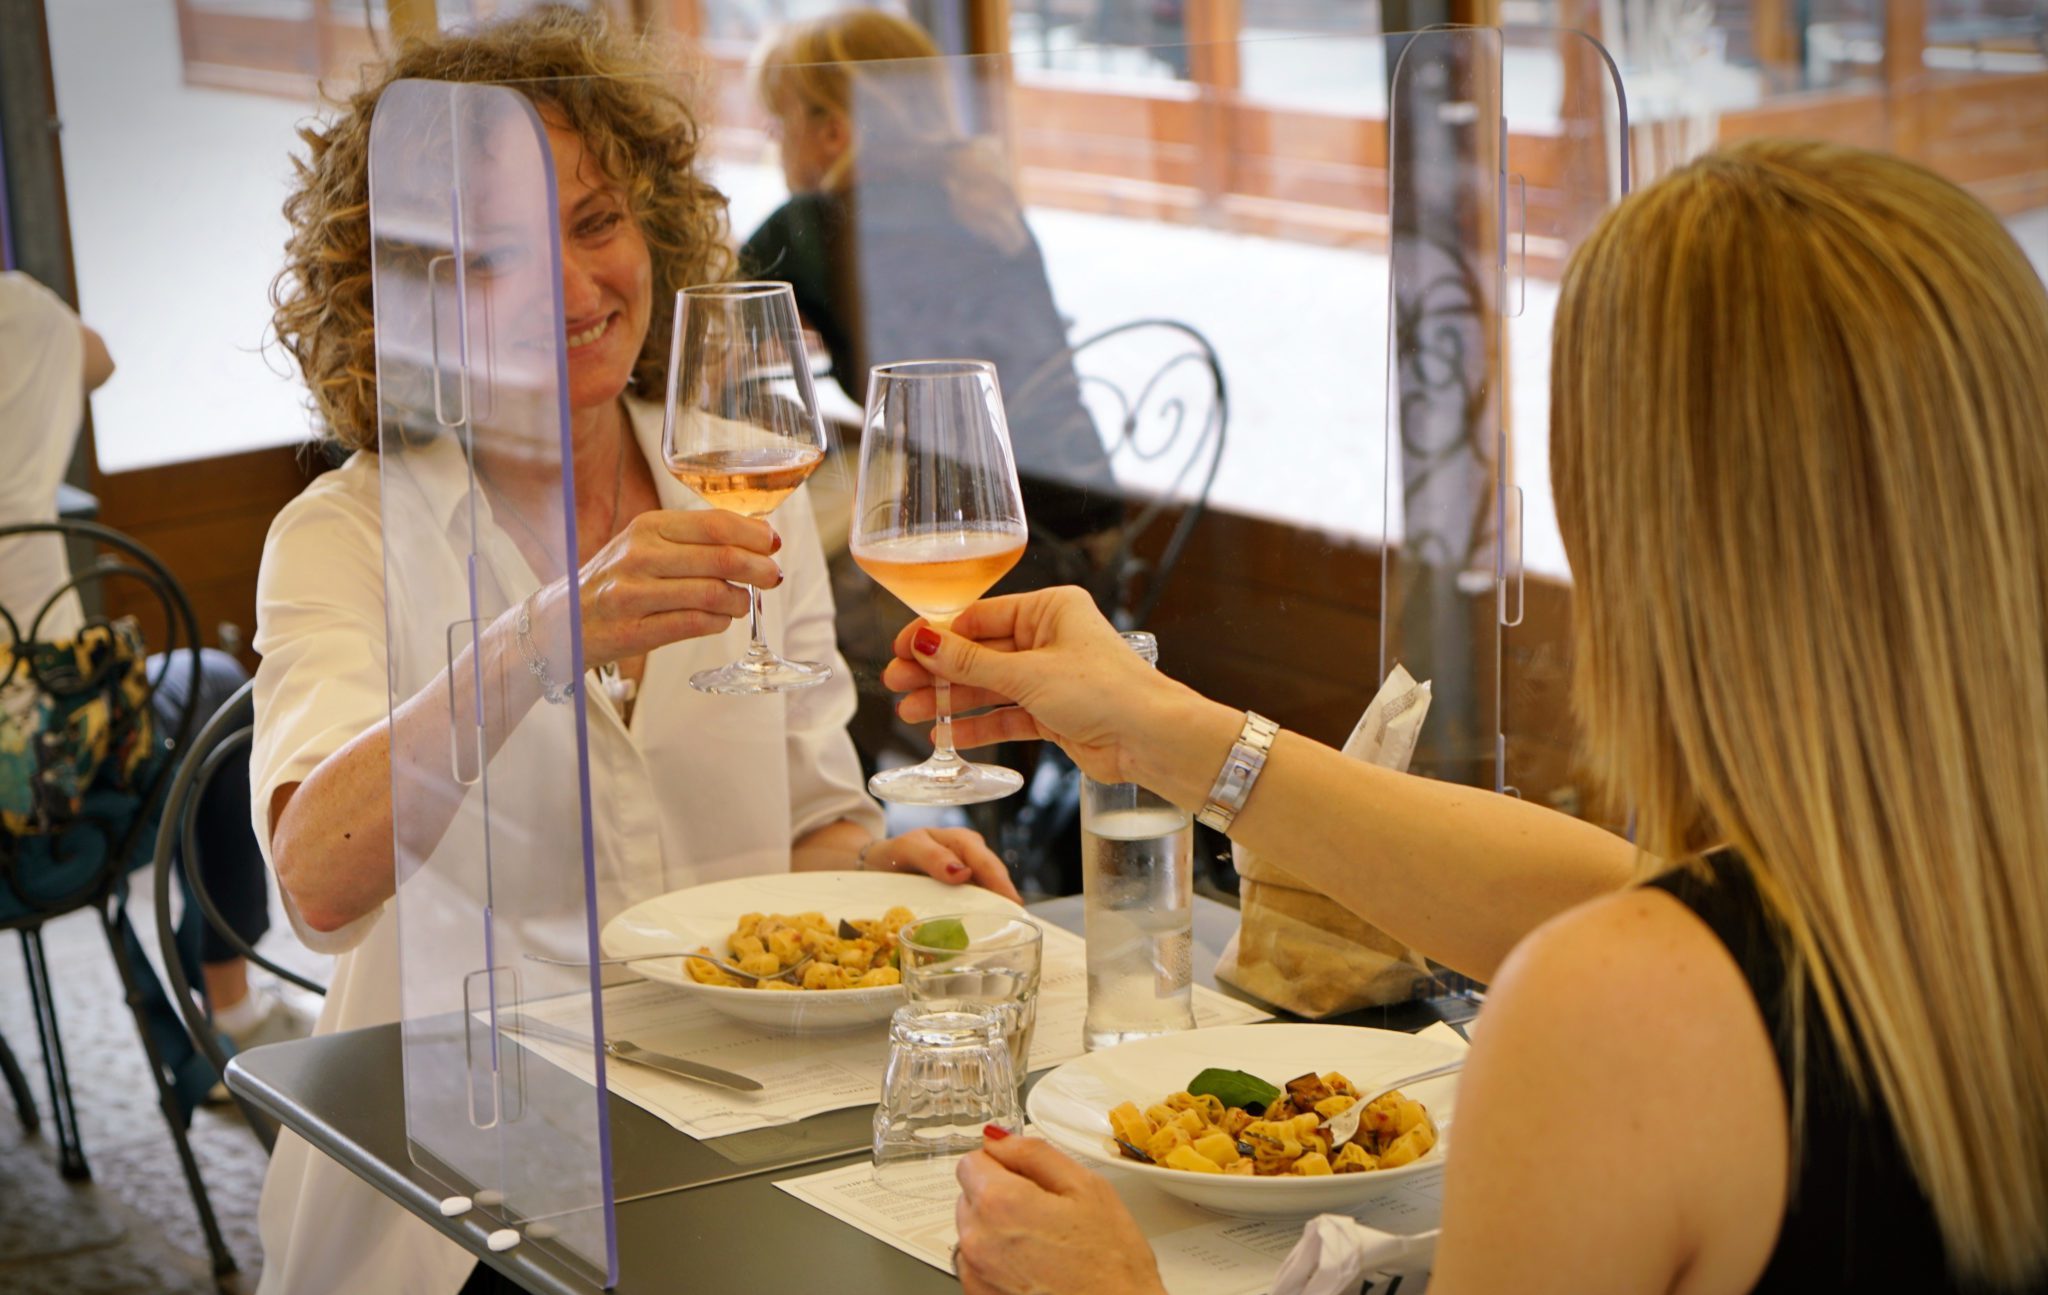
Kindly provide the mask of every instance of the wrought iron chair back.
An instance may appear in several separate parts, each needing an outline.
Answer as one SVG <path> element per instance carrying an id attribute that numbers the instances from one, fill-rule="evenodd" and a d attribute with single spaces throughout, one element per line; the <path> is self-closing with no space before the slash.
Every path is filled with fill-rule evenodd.
<path id="1" fill-rule="evenodd" d="M 1199 330 L 1177 320 L 1149 318 L 1126 322 L 1083 339 L 1045 365 L 1021 386 L 1012 403 L 1022 405 L 1071 368 L 1126 503 L 1124 522 L 1108 554 L 1093 562 L 1076 553 L 1062 565 L 1087 572 L 1083 584 L 1105 615 L 1124 630 L 1143 628 L 1153 615 L 1207 505 L 1226 443 L 1229 415 L 1228 389 L 1216 349 Z M 1070 892 L 1079 882 L 1077 831 L 1081 774 L 1056 747 L 1042 743 L 1022 794 L 986 809 L 976 820 L 1025 888 L 1054 894 Z M 1031 544 L 1073 551 L 1077 544 L 1033 528 Z M 1163 541 L 1150 559 L 1159 529 L 1170 522 Z"/>
<path id="2" fill-rule="evenodd" d="M 0 526 L 0 540 L 48 533 L 98 546 L 102 553 L 45 600 L 24 625 L 7 609 L 0 610 L 10 649 L 34 644 L 60 599 L 117 580 L 134 581 L 149 594 L 162 621 L 162 665 L 153 675 L 145 671 L 146 689 L 128 725 L 154 711 L 162 750 L 135 784 L 118 796 L 88 796 L 79 814 L 50 836 L 24 836 L 0 851 L 0 930 L 19 931 L 57 1131 L 60 1173 L 73 1180 L 89 1179 L 40 929 L 53 918 L 84 909 L 95 911 L 116 967 L 211 1255 L 216 1277 L 235 1271 L 186 1136 L 186 1116 L 166 1075 L 166 1061 L 146 1014 L 149 967 L 135 964 L 140 953 L 127 912 L 127 874 L 143 844 L 158 827 L 162 802 L 193 728 L 201 674 L 197 622 L 183 587 L 152 552 L 123 533 L 91 521 L 69 520 Z M 56 890 L 34 884 L 26 873 L 79 858 L 91 836 L 101 852 L 98 863 Z M 34 1132 L 40 1124 L 32 1099 L 5 1043 L 0 1041 L 0 1063 L 25 1128 Z M 172 670 L 189 670 L 183 698 L 165 726 L 155 697 Z M 96 679 L 64 681 L 69 691 L 118 683 L 109 669 Z M 33 673 L 28 651 L 14 651 L 13 668 Z M 48 846 L 25 858 L 22 843 L 46 841 Z"/>
<path id="3" fill-rule="evenodd" d="M 182 586 L 153 553 L 122 533 L 93 521 L 64 520 L 0 527 L 0 539 L 54 533 L 68 540 L 84 540 L 112 550 L 77 572 L 39 606 L 25 629 L 8 608 L 0 607 L 0 625 L 8 633 L 7 648 L 35 643 L 50 614 L 67 595 L 82 594 L 120 578 L 138 583 L 153 599 L 165 633 L 163 669 L 149 677 L 138 711 L 147 714 L 170 669 L 187 670 L 186 705 L 180 707 L 171 733 L 161 735 L 172 753 L 182 750 L 195 722 L 192 700 L 197 696 L 200 669 L 196 620 Z M 74 911 L 107 895 L 123 875 L 121 867 L 104 867 L 76 888 L 54 895 L 23 885 L 12 852 L 0 851 L 0 898 L 11 898 L 21 912 L 10 916 L 0 909 L 0 930 L 38 926 L 48 918 Z M 74 825 L 100 834 L 109 861 L 129 859 L 147 831 L 152 814 L 169 782 L 173 760 L 157 760 L 134 792 L 138 804 L 132 819 L 120 824 L 90 813 L 81 815 Z M 12 668 L 25 674 L 33 670 L 27 653 L 16 652 Z M 105 677 L 84 681 L 84 687 L 97 687 L 109 681 Z"/>
<path id="4" fill-rule="evenodd" d="M 182 868 L 188 895 L 217 935 L 239 955 L 288 983 L 324 996 L 326 987 L 271 960 L 246 943 L 221 914 L 206 886 L 197 828 L 201 802 L 222 764 L 248 747 L 253 737 L 253 683 L 246 683 L 207 720 L 190 744 L 167 794 L 163 830 L 159 832 L 154 857 L 154 909 L 160 949 L 173 949 L 177 939 L 171 915 L 171 892 L 174 869 Z M 178 957 L 165 957 L 165 971 L 193 1044 L 224 1074 L 228 1058 L 206 1009 L 202 1008 Z M 267 1152 L 274 1148 L 277 1124 L 238 1095 L 232 1095 Z"/>
<path id="5" fill-rule="evenodd" d="M 1216 349 L 1199 330 L 1176 320 L 1147 318 L 1116 325 L 1082 340 L 1050 360 L 1022 384 L 1010 401 L 1021 407 L 1071 368 L 1127 505 L 1127 516 L 1111 552 L 1099 560 L 1080 564 L 1088 571 L 1085 585 L 1103 611 L 1123 629 L 1141 628 L 1151 616 L 1206 506 L 1226 442 L 1229 414 L 1228 389 Z M 1172 525 L 1155 559 L 1142 555 L 1149 537 L 1169 517 Z M 1071 548 L 1073 543 L 1034 529 L 1032 544 Z"/>

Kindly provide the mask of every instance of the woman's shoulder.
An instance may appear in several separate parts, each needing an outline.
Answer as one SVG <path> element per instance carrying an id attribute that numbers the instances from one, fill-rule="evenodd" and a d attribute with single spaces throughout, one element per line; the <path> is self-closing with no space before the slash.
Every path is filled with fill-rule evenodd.
<path id="1" fill-rule="evenodd" d="M 740 256 L 741 273 L 751 277 L 786 278 L 791 273 L 793 261 L 802 260 L 806 265 L 824 255 L 824 239 L 839 227 L 848 214 L 845 198 L 822 192 L 795 193 L 760 223 L 741 245 Z"/>
<path id="2" fill-rule="evenodd" d="M 358 450 L 340 465 L 317 476 L 274 516 L 265 541 L 263 560 L 266 567 L 289 553 L 332 553 L 336 546 L 357 547 L 368 541 L 368 552 L 374 557 L 381 542 L 379 465 L 376 454 Z"/>
<path id="3" fill-rule="evenodd" d="M 1519 1200 L 1531 1229 L 1585 1227 L 1588 1209 L 1643 1263 L 1673 1262 L 1710 1269 L 1721 1278 L 1698 1289 L 1745 1289 L 1766 1263 L 1783 1212 L 1789 1129 L 1772 1043 L 1744 977 L 1720 940 L 1694 913 L 1662 890 L 1636 887 L 1571 909 L 1530 934 L 1504 962 L 1490 990 L 1459 1097 L 1460 1156 L 1490 1167 L 1489 1191 L 1497 1205 Z M 1550 1143 L 1547 1152 L 1533 1151 L 1531 1137 Z"/>

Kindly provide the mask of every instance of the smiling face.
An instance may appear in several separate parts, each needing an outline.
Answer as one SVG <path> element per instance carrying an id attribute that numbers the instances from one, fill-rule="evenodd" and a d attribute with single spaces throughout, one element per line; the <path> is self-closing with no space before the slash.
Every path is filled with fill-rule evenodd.
<path id="1" fill-rule="evenodd" d="M 623 189 L 607 177 L 576 132 L 549 121 L 546 129 L 554 157 L 562 248 L 563 290 L 570 406 L 574 412 L 600 408 L 619 397 L 626 388 L 646 337 L 651 313 L 653 268 L 648 246 Z"/>

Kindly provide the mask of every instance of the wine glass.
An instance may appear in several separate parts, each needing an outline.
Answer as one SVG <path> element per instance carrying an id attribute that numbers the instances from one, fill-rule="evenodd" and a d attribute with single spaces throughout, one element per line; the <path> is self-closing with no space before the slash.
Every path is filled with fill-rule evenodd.
<path id="1" fill-rule="evenodd" d="M 851 555 L 866 573 L 935 627 L 946 627 L 1018 562 L 1027 540 L 1024 512 L 994 366 L 979 360 L 920 360 L 877 366 L 871 370 L 850 541 Z M 952 743 L 950 686 L 937 681 L 933 756 L 920 765 L 881 772 L 869 780 L 869 790 L 884 800 L 915 804 L 958 805 L 998 799 L 1021 788 L 1021 775 L 1003 767 L 968 763 L 957 754 Z"/>
<path id="2" fill-rule="evenodd" d="M 712 506 L 748 517 L 765 517 L 801 486 L 823 461 L 826 443 L 791 287 L 787 283 L 741 282 L 690 287 L 678 292 L 666 398 L 663 456 L 670 473 Z M 690 685 L 704 692 L 739 695 L 785 692 L 820 685 L 833 673 L 829 664 L 786 660 L 769 648 L 762 634 L 762 592 L 750 587 L 750 645 L 739 661 L 692 675 Z"/>

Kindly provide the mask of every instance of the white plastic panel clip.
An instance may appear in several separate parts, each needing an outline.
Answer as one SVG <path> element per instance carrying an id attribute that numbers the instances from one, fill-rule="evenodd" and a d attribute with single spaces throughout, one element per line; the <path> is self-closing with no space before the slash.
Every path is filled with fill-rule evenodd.
<path id="1" fill-rule="evenodd" d="M 1504 501 L 1508 514 L 1503 520 L 1503 567 L 1500 581 L 1499 602 L 1499 623 L 1506 627 L 1516 627 L 1522 623 L 1524 612 L 1525 574 L 1524 551 L 1524 492 L 1520 486 L 1509 486 Z"/>
<path id="2" fill-rule="evenodd" d="M 1502 240 L 1502 316 L 1516 319 L 1524 313 L 1526 301 L 1528 239 L 1527 186 L 1525 177 L 1518 172 L 1506 175 Z"/>
<path id="3" fill-rule="evenodd" d="M 486 746 L 479 675 L 480 667 L 480 646 L 476 642 L 478 621 L 467 619 L 450 623 L 446 633 L 447 682 L 451 746 L 451 778 L 460 785 L 472 786 L 481 780 Z M 479 648 L 472 656 L 470 670 L 458 669 L 458 663 L 466 646 Z"/>
<path id="4" fill-rule="evenodd" d="M 454 254 L 440 254 L 428 260 L 427 295 L 429 305 L 430 363 L 432 385 L 433 411 L 436 423 L 445 429 L 454 430 L 465 426 L 469 421 L 466 374 L 462 374 L 458 358 L 458 375 L 464 379 L 458 387 L 462 408 L 452 417 L 445 412 L 443 389 L 443 364 L 441 340 L 441 267 L 445 265 L 455 269 L 454 283 L 459 332 L 461 304 L 461 273 Z M 458 354 L 462 348 L 458 342 Z"/>

